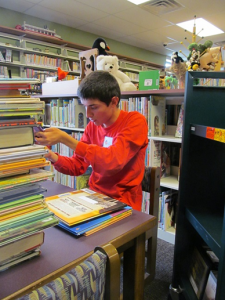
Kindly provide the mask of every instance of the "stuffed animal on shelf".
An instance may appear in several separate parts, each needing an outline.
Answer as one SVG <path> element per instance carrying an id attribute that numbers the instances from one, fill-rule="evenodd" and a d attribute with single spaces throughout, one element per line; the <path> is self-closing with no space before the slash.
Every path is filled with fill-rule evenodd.
<path id="1" fill-rule="evenodd" d="M 208 48 L 200 58 L 200 65 L 201 69 L 209 71 L 220 71 L 222 55 L 221 52 L 221 47 L 215 47 L 211 48 Z M 218 69 L 217 67 L 216 69 L 218 63 L 219 65 Z"/>
<path id="2" fill-rule="evenodd" d="M 183 61 L 182 56 L 181 58 L 178 54 L 178 52 L 173 52 L 173 55 L 171 57 L 172 62 L 175 63 L 183 62 L 184 60 Z"/>
<path id="3" fill-rule="evenodd" d="M 92 46 L 92 49 L 97 48 L 98 50 L 99 55 L 108 55 L 108 52 L 107 54 L 106 50 L 109 51 L 110 49 L 110 48 L 107 44 L 105 40 L 102 38 L 97 38 L 94 42 Z"/>
<path id="4" fill-rule="evenodd" d="M 116 56 L 112 56 L 106 55 L 108 56 L 100 55 L 97 58 L 97 70 L 102 70 L 110 72 L 117 80 L 118 83 L 120 87 L 121 91 L 133 91 L 137 90 L 136 86 L 132 83 L 130 78 L 124 73 L 119 70 L 119 66 L 118 57 Z"/>
<path id="5" fill-rule="evenodd" d="M 70 72 L 64 71 L 59 67 L 58 68 L 58 75 L 57 79 L 60 80 L 64 79 L 68 74 Z"/>

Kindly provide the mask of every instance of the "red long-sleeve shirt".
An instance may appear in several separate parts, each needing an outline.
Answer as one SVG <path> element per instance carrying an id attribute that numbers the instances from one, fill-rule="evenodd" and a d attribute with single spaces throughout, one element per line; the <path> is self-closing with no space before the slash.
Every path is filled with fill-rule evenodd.
<path id="1" fill-rule="evenodd" d="M 144 116 L 137 112 L 130 112 L 120 111 L 120 114 L 115 123 L 108 127 L 96 126 L 93 122 L 89 122 L 81 139 L 76 148 L 74 155 L 71 157 L 67 157 L 59 155 L 58 160 L 54 165 L 55 169 L 62 173 L 74 176 L 78 176 L 84 173 L 90 164 L 92 167 L 92 173 L 89 180 L 89 185 L 91 189 L 97 191 L 124 202 L 137 210 L 141 210 L 142 196 L 142 189 L 141 184 L 144 173 L 144 163 L 146 150 L 148 142 L 147 134 L 148 129 L 146 120 Z M 106 137 L 112 138 L 112 145 L 107 148 L 102 146 L 105 138 Z"/>

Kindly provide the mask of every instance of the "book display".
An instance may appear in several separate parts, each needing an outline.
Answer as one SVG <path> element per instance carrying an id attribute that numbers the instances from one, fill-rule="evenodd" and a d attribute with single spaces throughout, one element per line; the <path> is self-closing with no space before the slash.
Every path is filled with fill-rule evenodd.
<path id="1" fill-rule="evenodd" d="M 40 125 L 37 121 L 39 111 L 44 114 L 44 103 L 38 99 L 34 99 L 29 97 L 21 98 L 0 98 L 0 138 L 1 142 L 0 151 L 0 247 L 0 270 L 2 271 L 18 263 L 41 254 L 40 248 L 44 241 L 44 234 L 43 229 L 57 225 L 58 221 L 53 214 L 47 207 L 44 197 L 42 193 L 46 191 L 37 182 L 51 178 L 53 173 L 42 169 L 50 164 L 44 156 L 48 151 L 47 147 L 34 144 L 34 128 Z M 6 83 L 9 87 L 11 82 L 9 78 Z"/>
<path id="2" fill-rule="evenodd" d="M 224 72 L 188 72 L 186 76 L 186 92 L 184 106 L 184 119 L 182 157 L 182 163 L 181 165 L 178 210 L 176 228 L 176 234 L 172 283 L 171 285 L 170 292 L 173 299 L 177 299 L 177 297 L 184 299 L 203 299 L 213 299 L 220 300 L 224 299 L 225 291 L 224 280 L 225 282 L 225 263 L 224 259 L 225 253 L 225 230 L 224 199 L 222 196 L 224 193 L 224 172 L 223 174 L 225 144 L 224 139 L 225 124 L 224 117 L 224 86 L 207 86 L 195 85 L 195 80 L 206 81 L 209 79 L 220 80 L 225 78 Z M 196 285 L 190 283 L 190 271 L 189 267 L 192 262 L 197 264 L 197 259 L 192 259 L 191 253 L 203 243 L 210 249 L 209 253 L 214 253 L 213 257 L 219 258 L 214 263 L 212 268 L 204 268 L 207 272 L 206 276 L 202 272 L 200 276 L 200 280 L 195 279 Z M 204 276 L 204 285 L 207 284 L 208 275 L 216 265 L 218 269 L 217 284 L 214 283 L 214 298 L 209 295 L 208 290 L 200 284 Z"/>

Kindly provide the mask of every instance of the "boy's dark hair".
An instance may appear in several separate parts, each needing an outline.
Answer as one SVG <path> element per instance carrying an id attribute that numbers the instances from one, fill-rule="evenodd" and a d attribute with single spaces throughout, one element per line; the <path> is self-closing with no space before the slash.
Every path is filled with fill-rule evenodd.
<path id="1" fill-rule="evenodd" d="M 98 99 L 103 102 L 108 106 L 114 96 L 118 97 L 120 101 L 121 93 L 120 88 L 118 83 L 115 77 L 108 72 L 106 71 L 93 71 L 82 80 L 78 88 L 77 92 L 77 96 L 81 99 Z"/>

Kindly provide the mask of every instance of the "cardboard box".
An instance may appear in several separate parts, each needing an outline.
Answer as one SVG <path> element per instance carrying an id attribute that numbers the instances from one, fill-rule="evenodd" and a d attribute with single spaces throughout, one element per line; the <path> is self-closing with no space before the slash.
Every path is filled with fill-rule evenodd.
<path id="1" fill-rule="evenodd" d="M 42 85 L 42 95 L 76 95 L 79 84 L 80 83 L 80 79 L 73 79 L 75 80 L 70 80 L 54 82 L 44 83 Z"/>
<path id="2" fill-rule="evenodd" d="M 159 85 L 160 71 L 158 70 L 151 70 L 149 71 L 143 71 L 139 72 L 139 90 L 148 90 L 159 89 Z"/>

